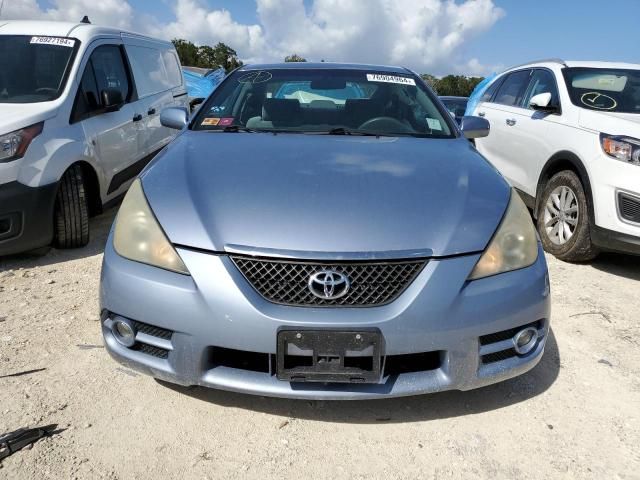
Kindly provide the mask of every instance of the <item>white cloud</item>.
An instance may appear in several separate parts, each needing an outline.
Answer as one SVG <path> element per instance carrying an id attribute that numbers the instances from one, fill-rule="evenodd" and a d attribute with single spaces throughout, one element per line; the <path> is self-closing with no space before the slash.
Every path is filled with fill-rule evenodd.
<path id="1" fill-rule="evenodd" d="M 258 20 L 256 24 L 238 23 L 226 9 L 210 9 L 200 0 L 176 0 L 172 7 L 175 19 L 168 23 L 150 21 L 147 15 L 137 15 L 128 2 L 120 0 L 53 0 L 53 8 L 41 9 L 35 0 L 8 0 L 2 18 L 40 18 L 78 20 L 86 13 L 96 23 L 132 28 L 166 38 L 185 38 L 199 44 L 212 44 L 222 41 L 235 49 L 243 60 L 248 62 L 280 61 L 288 54 L 297 53 L 311 60 L 341 61 L 405 65 L 418 71 L 437 74 L 456 73 L 482 74 L 492 69 L 476 58 L 465 58 L 464 45 L 491 28 L 505 13 L 490 0 L 315 0 L 308 10 L 302 0 L 256 0 Z"/>

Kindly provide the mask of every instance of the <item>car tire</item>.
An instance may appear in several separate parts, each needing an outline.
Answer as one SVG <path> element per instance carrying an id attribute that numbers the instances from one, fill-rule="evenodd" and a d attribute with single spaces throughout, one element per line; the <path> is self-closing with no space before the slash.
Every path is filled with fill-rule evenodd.
<path id="1" fill-rule="evenodd" d="M 592 244 L 590 233 L 590 206 L 582 184 L 575 172 L 566 169 L 556 174 L 548 181 L 543 190 L 539 202 L 537 214 L 537 227 L 544 249 L 559 259 L 568 262 L 584 262 L 594 259 L 600 251 Z"/>
<path id="2" fill-rule="evenodd" d="M 61 178 L 55 203 L 54 218 L 54 246 L 62 249 L 83 247 L 89 243 L 89 213 L 84 179 L 82 168 L 78 165 L 72 165 Z"/>

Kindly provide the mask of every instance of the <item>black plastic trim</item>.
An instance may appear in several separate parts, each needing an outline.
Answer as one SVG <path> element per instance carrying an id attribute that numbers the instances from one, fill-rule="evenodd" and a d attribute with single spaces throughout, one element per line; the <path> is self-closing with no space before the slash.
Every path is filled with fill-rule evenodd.
<path id="1" fill-rule="evenodd" d="M 591 238 L 593 243 L 601 249 L 605 251 L 623 253 L 636 255 L 640 255 L 640 237 L 618 232 L 594 225 L 591 230 Z"/>
<path id="2" fill-rule="evenodd" d="M 111 194 L 120 188 L 125 183 L 138 175 L 145 167 L 162 149 L 161 148 L 144 157 L 131 165 L 122 170 L 113 176 L 108 188 L 107 194 Z"/>
<path id="3" fill-rule="evenodd" d="M 0 256 L 23 252 L 48 245 L 53 240 L 53 216 L 55 201 L 58 189 L 58 182 L 40 187 L 30 187 L 15 181 L 0 185 L 0 220 L 5 220 L 10 224 L 5 229 L 4 233 L 0 235 Z"/>

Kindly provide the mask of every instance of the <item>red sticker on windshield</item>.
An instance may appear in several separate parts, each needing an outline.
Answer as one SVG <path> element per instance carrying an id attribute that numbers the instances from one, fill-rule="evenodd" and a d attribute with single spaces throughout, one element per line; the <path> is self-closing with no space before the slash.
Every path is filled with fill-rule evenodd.
<path id="1" fill-rule="evenodd" d="M 225 118 L 221 118 L 218 125 L 221 126 L 228 126 L 232 124 L 234 120 L 234 118 L 232 117 L 227 117 Z"/>

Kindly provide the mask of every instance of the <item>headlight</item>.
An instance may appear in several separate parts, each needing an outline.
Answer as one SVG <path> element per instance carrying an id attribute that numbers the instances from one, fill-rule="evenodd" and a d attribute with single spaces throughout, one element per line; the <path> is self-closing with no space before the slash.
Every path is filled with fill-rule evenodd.
<path id="1" fill-rule="evenodd" d="M 43 122 L 6 134 L 0 136 L 0 163 L 15 160 L 23 157 L 31 141 L 42 132 L 43 126 Z"/>
<path id="2" fill-rule="evenodd" d="M 166 237 L 149 206 L 144 194 L 140 180 L 136 179 L 132 184 L 123 201 L 116 219 L 113 244 L 116 251 L 120 256 L 136 261 L 179 273 L 188 275 L 189 272 L 181 259 Z"/>
<path id="3" fill-rule="evenodd" d="M 512 190 L 509 204 L 501 223 L 487 248 L 470 274 L 469 279 L 473 280 L 527 267 L 535 263 L 538 253 L 537 235 L 528 210 L 516 191 Z"/>
<path id="4" fill-rule="evenodd" d="M 619 136 L 614 136 L 601 133 L 600 136 L 601 145 L 604 152 L 609 156 L 618 160 L 636 165 L 640 165 L 640 140 L 631 137 Z"/>

